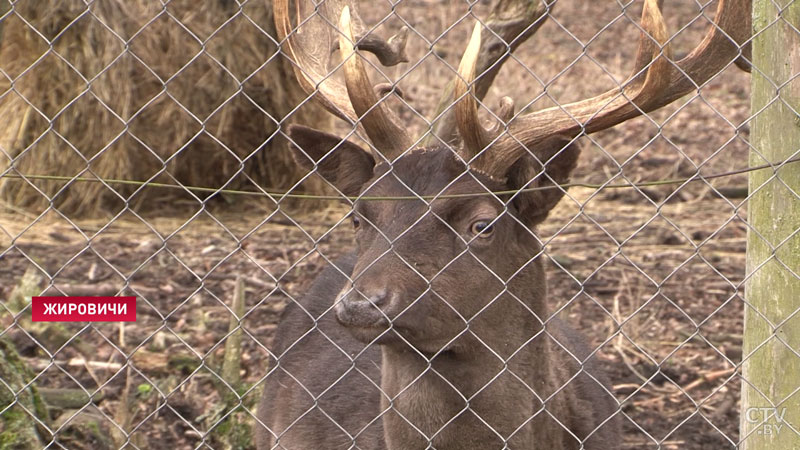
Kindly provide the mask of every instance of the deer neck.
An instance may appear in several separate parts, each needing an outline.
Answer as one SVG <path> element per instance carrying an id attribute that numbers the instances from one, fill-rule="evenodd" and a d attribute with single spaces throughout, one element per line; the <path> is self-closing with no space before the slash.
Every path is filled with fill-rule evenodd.
<path id="1" fill-rule="evenodd" d="M 533 339 L 509 359 L 505 351 L 497 352 L 478 342 L 468 351 L 442 352 L 430 360 L 414 350 L 387 346 L 382 349 L 382 377 L 381 388 L 386 395 L 382 399 L 384 430 L 388 450 L 427 448 L 431 442 L 436 449 L 468 449 L 501 448 L 504 441 L 499 436 L 515 436 L 514 441 L 526 440 L 527 430 L 514 430 L 528 421 L 542 405 L 530 389 L 540 393 L 549 392 L 550 366 L 547 358 L 549 342 L 545 339 Z"/>

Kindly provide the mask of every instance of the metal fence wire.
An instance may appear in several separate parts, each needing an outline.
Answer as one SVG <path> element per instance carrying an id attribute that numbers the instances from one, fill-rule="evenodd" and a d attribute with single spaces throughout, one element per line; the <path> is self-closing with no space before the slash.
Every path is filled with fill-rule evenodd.
<path id="1" fill-rule="evenodd" d="M 751 26 L 751 1 L 396 0 L 379 2 L 323 1 L 84 1 L 42 2 L 1 0 L 0 5 L 0 422 L 0 448 L 394 448 L 656 448 L 660 449 L 789 448 L 799 440 L 797 304 L 780 295 L 798 288 L 797 172 L 797 56 L 800 46 L 798 1 L 761 1 Z M 137 296 L 136 322 L 32 322 L 31 296 Z M 752 62 L 753 33 L 780 35 L 785 45 L 767 50 L 790 71 L 780 76 Z M 766 209 L 787 211 L 786 221 L 759 227 L 758 193 L 783 198 Z M 783 149 L 751 136 L 760 119 L 783 127 Z M 750 79 L 758 79 L 768 100 L 758 101 Z M 775 365 L 786 375 L 765 383 Z"/>

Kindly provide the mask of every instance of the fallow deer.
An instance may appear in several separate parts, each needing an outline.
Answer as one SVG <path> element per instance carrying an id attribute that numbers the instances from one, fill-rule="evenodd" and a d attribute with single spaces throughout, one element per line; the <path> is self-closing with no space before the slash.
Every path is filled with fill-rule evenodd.
<path id="1" fill-rule="evenodd" d="M 562 187 L 578 160 L 577 138 L 660 108 L 693 91 L 743 54 L 742 46 L 749 37 L 750 0 L 719 0 L 715 19 L 702 42 L 686 57 L 674 62 L 658 0 L 644 1 L 640 40 L 631 76 L 620 87 L 586 100 L 522 115 L 515 113 L 512 100 L 504 98 L 496 115 L 500 124 L 487 128 L 480 124 L 474 88 L 483 27 L 477 24 L 461 61 L 454 90 L 456 124 L 462 143 L 455 151 L 445 144 L 421 149 L 382 101 L 390 94 L 374 90 L 355 45 L 361 21 L 343 0 L 318 3 L 315 14 L 328 16 L 315 25 L 313 17 L 295 30 L 289 16 L 289 0 L 274 0 L 275 18 L 284 53 L 295 63 L 295 74 L 302 87 L 332 113 L 362 127 L 371 144 L 371 151 L 337 136 L 297 125 L 287 130 L 301 166 L 324 177 L 342 193 L 355 198 L 351 213 L 357 249 L 323 271 L 302 300 L 288 306 L 277 329 L 256 428 L 258 448 L 294 449 L 573 449 L 611 449 L 620 447 L 620 406 L 581 335 L 551 315 L 542 263 L 542 245 L 532 231 L 564 195 Z M 358 50 L 375 52 L 383 60 L 401 60 L 402 42 L 374 41 Z M 344 84 L 329 76 L 328 56 L 336 46 L 343 59 Z"/>

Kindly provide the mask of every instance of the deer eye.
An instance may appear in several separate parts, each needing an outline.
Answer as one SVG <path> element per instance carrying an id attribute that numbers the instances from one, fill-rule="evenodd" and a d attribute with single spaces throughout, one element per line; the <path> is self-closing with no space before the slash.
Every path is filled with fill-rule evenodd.
<path id="1" fill-rule="evenodd" d="M 470 229 L 471 233 L 481 238 L 488 238 L 493 234 L 494 230 L 494 226 L 490 220 L 479 220 L 472 223 Z"/>
<path id="2" fill-rule="evenodd" d="M 361 224 L 361 221 L 359 217 L 357 215 L 353 214 L 352 217 L 352 224 L 354 229 L 358 230 Z"/>

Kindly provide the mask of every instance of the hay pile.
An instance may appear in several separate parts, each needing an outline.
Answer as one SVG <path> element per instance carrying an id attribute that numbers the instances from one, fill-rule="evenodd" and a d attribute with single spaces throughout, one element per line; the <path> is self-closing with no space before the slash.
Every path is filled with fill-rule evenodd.
<path id="1" fill-rule="evenodd" d="M 277 126 L 305 97 L 293 81 L 288 61 L 276 55 L 277 47 L 267 33 L 275 35 L 269 1 L 250 1 L 241 8 L 231 0 L 198 1 L 176 0 L 163 7 L 160 2 L 131 2 L 123 0 L 94 1 L 88 8 L 83 1 L 49 2 L 46 7 L 36 2 L 17 2 L 13 13 L 4 19 L 0 49 L 0 174 L 12 166 L 12 173 L 144 180 L 200 186 L 219 187 L 255 189 L 250 179 L 267 188 L 287 188 L 300 177 L 282 139 L 269 140 Z M 52 197 L 55 207 L 73 217 L 118 212 L 128 200 L 136 210 L 159 209 L 180 199 L 193 201 L 193 196 L 183 191 L 112 184 L 119 195 L 101 183 L 35 180 L 34 187 L 23 181 L 6 178 L 0 179 L 0 201 L 38 213 L 49 204 L 42 193 Z M 283 123 L 300 122 L 326 128 L 330 119 L 318 108 L 303 106 Z M 241 165 L 237 157 L 244 160 L 244 172 L 235 176 Z"/>

